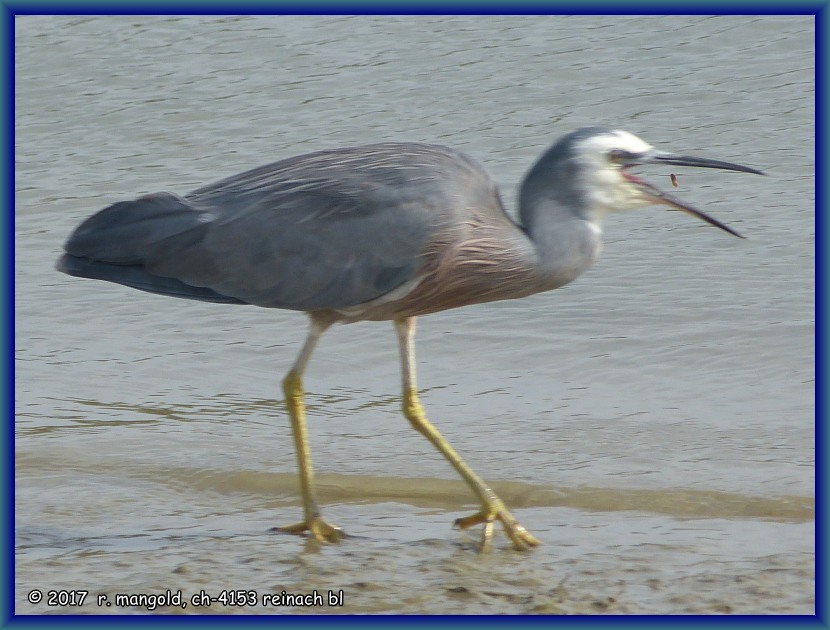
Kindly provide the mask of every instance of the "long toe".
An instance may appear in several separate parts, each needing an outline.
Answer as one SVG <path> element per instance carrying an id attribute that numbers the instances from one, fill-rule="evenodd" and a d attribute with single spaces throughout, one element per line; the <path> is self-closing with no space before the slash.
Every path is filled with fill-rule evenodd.
<path id="1" fill-rule="evenodd" d="M 302 535 L 307 532 L 310 537 L 322 542 L 338 542 L 345 536 L 344 532 L 338 527 L 327 522 L 320 517 L 312 517 L 312 518 L 302 522 L 287 526 L 274 528 L 276 531 L 286 533 Z"/>
<path id="2" fill-rule="evenodd" d="M 499 519 L 502 523 L 506 534 L 513 544 L 515 549 L 524 551 L 541 544 L 541 541 L 528 532 L 525 528 L 508 513 L 506 519 L 504 515 L 499 515 Z"/>
<path id="3" fill-rule="evenodd" d="M 481 542 L 481 551 L 490 549 L 494 528 L 495 519 L 501 522 L 507 535 L 515 549 L 524 551 L 540 544 L 539 540 L 529 533 L 512 515 L 504 506 L 494 505 L 496 506 L 486 506 L 479 512 L 470 516 L 457 519 L 454 523 L 454 527 L 461 529 L 466 529 L 480 524 L 484 524 Z"/>

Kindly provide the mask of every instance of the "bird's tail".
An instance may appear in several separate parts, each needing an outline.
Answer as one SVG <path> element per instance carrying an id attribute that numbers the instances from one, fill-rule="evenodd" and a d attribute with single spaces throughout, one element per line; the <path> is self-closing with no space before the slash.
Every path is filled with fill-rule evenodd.
<path id="1" fill-rule="evenodd" d="M 73 276 L 104 280 L 163 295 L 220 303 L 244 303 L 238 299 L 220 294 L 210 288 L 193 286 L 174 278 L 155 275 L 146 267 L 146 261 L 158 258 L 162 251 L 179 250 L 203 238 L 205 223 L 201 213 L 179 196 L 169 193 L 155 193 L 135 200 L 115 203 L 85 220 L 73 233 L 65 244 L 66 253 L 59 259 L 56 268 L 60 271 Z"/>

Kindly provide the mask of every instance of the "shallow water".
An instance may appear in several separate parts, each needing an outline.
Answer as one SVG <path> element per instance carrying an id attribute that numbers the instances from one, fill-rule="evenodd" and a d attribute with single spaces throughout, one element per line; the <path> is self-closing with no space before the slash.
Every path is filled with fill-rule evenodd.
<path id="1" fill-rule="evenodd" d="M 16 609 L 18 613 L 143 613 L 148 606 L 116 606 L 115 593 L 220 594 L 224 588 L 256 591 L 256 605 L 173 608 L 186 613 L 812 613 L 814 609 L 814 367 L 813 22 L 807 17 L 684 16 L 472 17 L 23 17 L 16 17 L 16 321 Z M 627 129 L 668 150 L 735 161 L 766 170 L 768 177 L 680 169 L 678 195 L 747 235 L 742 242 L 687 216 L 652 208 L 607 219 L 604 254 L 593 270 L 565 289 L 519 301 L 476 306 L 420 319 L 418 337 L 421 399 L 435 424 L 544 544 L 529 554 L 513 553 L 500 535 L 492 554 L 475 554 L 477 531 L 457 532 L 449 524 L 477 508 L 467 488 L 399 414 L 397 351 L 391 326 L 367 323 L 336 328 L 325 336 L 307 372 L 309 430 L 325 515 L 351 534 L 341 545 L 322 545 L 269 531 L 300 516 L 295 460 L 279 384 L 305 336 L 305 318 L 296 313 L 172 300 L 58 274 L 52 268 L 66 236 L 81 219 L 113 201 L 157 190 L 184 191 L 281 157 L 331 146 L 399 139 L 440 142 L 466 150 L 492 169 L 510 206 L 521 175 L 557 135 L 594 122 Z M 262 606 L 263 595 L 343 592 L 343 607 Z M 26 601 L 31 590 L 89 590 L 83 606 L 50 606 Z M 669 173 L 651 169 L 646 176 L 666 189 Z"/>

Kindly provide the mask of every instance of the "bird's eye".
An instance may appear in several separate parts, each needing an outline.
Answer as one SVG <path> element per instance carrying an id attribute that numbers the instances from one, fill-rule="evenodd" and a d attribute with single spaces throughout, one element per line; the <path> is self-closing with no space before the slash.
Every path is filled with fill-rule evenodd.
<path id="1" fill-rule="evenodd" d="M 615 163 L 620 164 L 624 164 L 629 162 L 636 156 L 633 153 L 622 149 L 613 149 L 608 152 L 609 160 Z"/>

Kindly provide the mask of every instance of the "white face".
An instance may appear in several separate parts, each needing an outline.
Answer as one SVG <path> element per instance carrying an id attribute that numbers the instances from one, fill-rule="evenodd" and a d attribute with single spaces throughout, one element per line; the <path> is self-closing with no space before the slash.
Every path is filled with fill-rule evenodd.
<path id="1" fill-rule="evenodd" d="M 589 193 L 589 206 L 600 215 L 610 212 L 641 207 L 653 203 L 644 196 L 640 188 L 624 177 L 621 171 L 621 164 L 613 160 L 610 155 L 611 151 L 618 150 L 638 154 L 652 151 L 653 147 L 633 134 L 619 129 L 605 134 L 592 136 L 582 141 L 576 148 L 577 159 L 581 161 L 584 167 L 581 171 L 583 179 L 582 185 Z"/>

